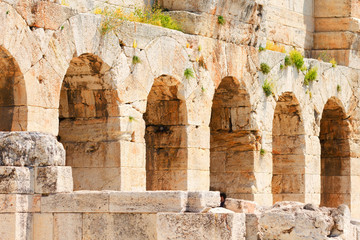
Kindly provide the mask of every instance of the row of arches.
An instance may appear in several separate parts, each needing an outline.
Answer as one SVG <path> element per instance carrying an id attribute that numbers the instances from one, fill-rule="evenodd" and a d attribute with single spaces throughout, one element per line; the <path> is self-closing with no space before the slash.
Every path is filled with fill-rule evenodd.
<path id="1" fill-rule="evenodd" d="M 143 149 L 133 154 L 146 162 L 135 167 L 146 174 L 146 190 L 187 190 L 187 185 L 189 149 L 187 145 L 188 122 L 186 102 L 181 90 L 182 86 L 178 80 L 168 75 L 162 75 L 155 79 L 147 99 L 146 110 L 139 118 L 128 116 L 124 118 L 119 107 L 120 103 L 115 89 L 106 79 L 105 75 L 109 68 L 100 58 L 90 54 L 84 54 L 71 61 L 61 88 L 59 108 L 59 141 L 63 143 L 67 151 L 67 165 L 73 166 L 74 186 L 76 190 L 89 189 L 103 190 L 116 188 L 124 179 L 120 173 L 123 169 L 133 167 L 130 163 L 124 164 L 123 153 L 132 149 L 120 146 L 120 141 L 142 145 Z M 210 189 L 225 192 L 231 197 L 241 198 L 254 192 L 254 160 L 262 157 L 261 136 L 259 129 L 252 124 L 252 108 L 249 94 L 242 83 L 231 77 L 225 77 L 215 91 L 212 106 L 210 125 L 209 171 Z M 305 201 L 307 169 L 308 154 L 306 150 L 308 136 L 305 131 L 300 105 L 294 94 L 287 92 L 278 97 L 274 114 L 272 130 L 272 172 L 271 191 L 274 202 L 282 200 L 296 200 Z M 321 148 L 321 164 L 318 175 L 321 179 L 321 205 L 334 206 L 350 202 L 349 196 L 351 192 L 350 177 L 350 163 L 349 124 L 343 106 L 337 98 L 330 98 L 325 106 L 320 122 L 320 133 L 318 137 Z M 0 116 L 0 131 L 24 130 L 24 118 L 16 119 L 16 112 L 26 105 L 26 95 L 23 78 L 13 58 L 4 50 L 0 48 Z M 127 130 L 122 127 L 126 119 L 127 124 L 137 120 L 137 125 L 143 128 L 143 132 Z"/>

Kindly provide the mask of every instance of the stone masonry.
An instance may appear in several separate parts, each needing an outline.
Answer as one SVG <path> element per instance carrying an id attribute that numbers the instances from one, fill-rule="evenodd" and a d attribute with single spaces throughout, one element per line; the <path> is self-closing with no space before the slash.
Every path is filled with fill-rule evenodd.
<path id="1" fill-rule="evenodd" d="M 104 7 L 115 8 L 120 6 L 126 11 L 145 7 L 154 1 L 138 0 L 0 0 L 0 239 L 268 239 L 360 239 L 360 195 L 360 97 L 359 79 L 360 75 L 359 42 L 360 2 L 355 0 L 200 0 L 157 0 L 171 17 L 181 23 L 182 32 L 142 23 L 124 21 L 118 28 L 104 35 L 100 31 L 102 16 L 94 13 L 94 9 Z M 304 84 L 305 73 L 292 66 L 284 67 L 285 51 L 258 50 L 270 43 L 288 52 L 294 48 L 303 54 L 306 69 L 317 67 L 317 78 L 308 85 Z M 229 198 L 226 209 L 220 208 L 219 192 L 225 192 Z M 264 83 L 270 83 L 273 93 L 266 97 L 263 88 Z M 269 66 L 270 72 L 266 74 L 259 69 L 263 62 Z M 185 69 L 191 69 L 195 76 L 186 78 Z M 328 62 L 332 57 L 337 61 L 338 67 Z M 137 65 L 132 62 L 135 55 L 141 60 Z M 226 20 L 224 24 L 217 23 L 220 16 Z"/>

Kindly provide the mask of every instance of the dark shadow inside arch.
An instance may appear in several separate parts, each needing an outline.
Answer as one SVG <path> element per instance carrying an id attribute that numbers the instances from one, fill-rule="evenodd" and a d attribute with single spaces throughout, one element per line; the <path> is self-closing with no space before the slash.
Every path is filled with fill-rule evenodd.
<path id="1" fill-rule="evenodd" d="M 27 100 L 25 84 L 23 76 L 15 59 L 4 48 L 0 47 L 0 131 L 21 131 L 26 130 L 27 126 L 27 113 L 26 98 Z"/>
<path id="2" fill-rule="evenodd" d="M 349 123 L 346 119 L 346 115 L 343 109 L 341 102 L 335 98 L 330 98 L 326 104 L 323 112 L 320 127 L 321 159 L 321 206 L 336 207 L 342 204 L 347 204 L 350 206 L 351 201 L 350 194 L 350 182 L 350 156 L 349 133 Z"/>
<path id="3" fill-rule="evenodd" d="M 98 57 L 91 54 L 84 54 L 79 57 L 73 58 L 63 81 L 60 97 L 59 116 L 59 139 L 66 149 L 66 164 L 72 167 L 74 183 L 74 190 L 119 190 L 121 182 L 120 174 L 119 145 L 120 120 L 117 106 L 116 91 L 108 84 L 104 81 L 104 73 L 110 68 Z"/>
<path id="4" fill-rule="evenodd" d="M 274 113 L 272 138 L 273 156 L 273 171 L 272 186 L 273 202 L 284 201 L 305 201 L 305 137 L 304 124 L 302 119 L 300 106 L 298 101 L 294 94 L 290 92 L 286 92 L 279 96 Z"/>
<path id="5" fill-rule="evenodd" d="M 231 77 L 225 77 L 216 90 L 214 95 L 211 115 L 210 128 L 210 190 L 225 192 L 229 197 L 253 200 L 251 196 L 255 179 L 254 174 L 254 161 L 256 153 L 258 140 L 257 131 L 252 128 L 250 119 L 251 117 L 251 110 L 250 97 L 245 88 L 235 79 Z"/>
<path id="6" fill-rule="evenodd" d="M 144 118 L 146 125 L 145 139 L 146 143 L 146 186 L 147 190 L 187 190 L 187 153 L 187 124 L 186 104 L 184 99 L 180 96 L 179 91 L 180 85 L 178 81 L 170 76 L 164 75 L 155 79 L 152 87 L 147 99 L 147 106 Z"/>

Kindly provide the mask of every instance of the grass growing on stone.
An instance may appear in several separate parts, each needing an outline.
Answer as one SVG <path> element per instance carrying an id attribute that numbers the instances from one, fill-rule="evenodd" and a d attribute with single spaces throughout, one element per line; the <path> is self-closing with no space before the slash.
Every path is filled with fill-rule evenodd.
<path id="1" fill-rule="evenodd" d="M 301 70 L 304 64 L 304 58 L 300 52 L 295 49 L 294 49 L 289 53 L 290 55 L 290 59 L 292 63 L 297 69 L 298 71 Z"/>
<path id="2" fill-rule="evenodd" d="M 186 70 L 185 68 L 184 75 L 184 76 L 187 80 L 191 78 L 194 78 L 194 72 L 191 68 L 187 68 Z"/>
<path id="3" fill-rule="evenodd" d="M 341 92 L 342 89 L 340 85 L 338 83 L 337 88 L 337 92 Z"/>
<path id="4" fill-rule="evenodd" d="M 318 68 L 316 67 L 312 67 L 306 74 L 304 80 L 304 85 L 309 85 L 309 83 L 315 81 L 317 77 L 318 73 L 317 74 Z"/>
<path id="5" fill-rule="evenodd" d="M 149 24 L 162 27 L 171 29 L 181 31 L 181 27 L 180 27 L 179 23 L 174 20 L 158 6 L 151 8 L 144 8 L 146 9 L 137 8 L 130 12 L 124 12 L 121 7 L 116 8 L 116 9 L 108 7 L 102 8 L 96 8 L 93 13 L 98 14 L 103 16 L 102 23 L 100 29 L 101 33 L 105 35 L 105 34 L 114 30 L 120 26 L 124 21 L 129 21 Z"/>
<path id="6" fill-rule="evenodd" d="M 291 60 L 289 56 L 285 56 L 284 63 L 285 67 L 291 66 L 292 64 Z"/>
<path id="7" fill-rule="evenodd" d="M 270 72 L 270 68 L 268 64 L 264 63 L 261 63 L 260 68 L 262 73 L 266 75 L 267 74 Z"/>
<path id="8" fill-rule="evenodd" d="M 135 65 L 141 63 L 141 61 L 140 57 L 139 57 L 135 55 L 134 57 L 133 55 L 132 61 L 133 65 Z"/>
<path id="9" fill-rule="evenodd" d="M 226 22 L 226 21 L 223 16 L 218 16 L 218 22 L 220 25 L 224 25 Z"/>
<path id="10" fill-rule="evenodd" d="M 260 151 L 260 155 L 263 156 L 267 153 L 266 152 L 265 150 L 261 148 Z"/>
<path id="11" fill-rule="evenodd" d="M 262 87 L 264 92 L 267 97 L 268 97 L 274 93 L 273 89 L 274 87 L 272 82 L 267 79 L 268 80 L 265 80 L 263 85 Z"/>

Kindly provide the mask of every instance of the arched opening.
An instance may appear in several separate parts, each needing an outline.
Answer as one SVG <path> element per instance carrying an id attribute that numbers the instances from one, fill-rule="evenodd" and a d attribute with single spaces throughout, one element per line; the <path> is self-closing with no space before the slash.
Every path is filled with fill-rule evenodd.
<path id="1" fill-rule="evenodd" d="M 74 190 L 120 190 L 120 166 L 119 153 L 120 119 L 118 115 L 116 93 L 109 84 L 104 81 L 104 74 L 109 68 L 99 57 L 89 54 L 84 54 L 79 57 L 73 58 L 68 69 L 61 88 L 59 114 L 59 139 L 66 149 L 66 165 L 72 167 L 74 186 Z"/>
<path id="2" fill-rule="evenodd" d="M 304 127 L 298 100 L 293 93 L 287 92 L 280 96 L 277 102 L 274 114 L 272 138 L 273 170 L 272 186 L 273 202 L 284 201 L 296 201 L 305 202 L 305 136 Z"/>
<path id="3" fill-rule="evenodd" d="M 210 125 L 210 190 L 219 191 L 226 193 L 230 197 L 248 199 L 254 200 L 250 196 L 255 179 L 254 174 L 254 159 L 258 144 L 257 131 L 252 129 L 250 118 L 251 108 L 249 95 L 243 86 L 240 86 L 239 82 L 231 77 L 226 77 L 221 82 L 215 92 L 213 101 Z"/>
<path id="4" fill-rule="evenodd" d="M 22 131 L 27 129 L 27 116 L 26 95 L 24 79 L 22 74 L 16 61 L 4 48 L 0 47 L 0 131 Z"/>
<path id="5" fill-rule="evenodd" d="M 336 207 L 342 204 L 348 204 L 350 207 L 351 200 L 350 195 L 351 191 L 350 166 L 350 155 L 349 132 L 349 123 L 346 119 L 346 115 L 340 102 L 334 98 L 330 98 L 326 104 L 323 112 L 320 127 L 321 159 L 321 206 Z"/>
<path id="6" fill-rule="evenodd" d="M 187 142 L 187 125 L 186 104 L 183 98 L 179 93 L 179 82 L 172 77 L 163 75 L 155 80 L 148 96 L 146 112 L 143 117 L 146 123 L 145 142 L 146 140 L 146 186 L 147 190 L 187 190 L 187 154 L 188 154 L 186 142 Z"/>

